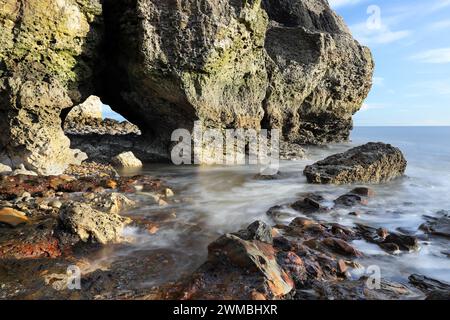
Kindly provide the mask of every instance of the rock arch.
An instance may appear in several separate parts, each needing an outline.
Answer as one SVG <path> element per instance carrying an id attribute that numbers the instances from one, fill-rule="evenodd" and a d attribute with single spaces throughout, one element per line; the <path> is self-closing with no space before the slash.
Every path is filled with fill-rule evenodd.
<path id="1" fill-rule="evenodd" d="M 177 128 L 191 129 L 197 118 L 209 127 L 230 128 L 238 127 L 260 129 L 261 124 L 281 128 L 286 139 L 298 143 L 323 143 L 346 140 L 352 125 L 351 117 L 361 106 L 370 89 L 373 65 L 370 51 L 356 42 L 341 19 L 330 8 L 326 0 L 101 0 L 4 0 L 0 17 L 0 162 L 14 166 L 21 164 L 41 174 L 59 174 L 69 163 L 78 163 L 86 157 L 82 152 L 70 149 L 70 142 L 61 129 L 60 115 L 92 94 L 100 96 L 102 100 L 141 128 L 150 141 L 168 145 L 170 133 Z"/>

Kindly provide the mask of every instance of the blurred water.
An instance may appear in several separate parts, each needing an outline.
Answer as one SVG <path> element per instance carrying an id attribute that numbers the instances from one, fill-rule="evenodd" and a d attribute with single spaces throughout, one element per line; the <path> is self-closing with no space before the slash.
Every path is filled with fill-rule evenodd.
<path id="1" fill-rule="evenodd" d="M 379 141 L 391 143 L 403 151 L 408 161 L 406 176 L 386 184 L 373 186 L 376 194 L 360 217 L 348 216 L 348 210 L 342 210 L 328 214 L 322 214 L 318 218 L 351 226 L 358 222 L 391 230 L 402 228 L 414 231 L 424 222 L 423 215 L 434 215 L 441 210 L 450 210 L 450 127 L 403 127 L 393 128 L 359 127 L 354 130 L 351 143 L 333 145 L 322 148 L 309 148 L 307 160 L 281 162 L 281 170 L 285 178 L 278 180 L 263 181 L 254 179 L 257 169 L 252 167 L 210 167 L 147 165 L 142 173 L 163 177 L 175 189 L 178 199 L 184 199 L 181 203 L 172 207 L 177 216 L 177 223 L 162 229 L 153 236 L 134 230 L 127 230 L 139 238 L 135 246 L 136 250 L 144 248 L 149 250 L 165 248 L 173 253 L 175 262 L 173 266 L 173 280 L 181 273 L 194 270 L 206 257 L 208 244 L 223 233 L 236 231 L 258 219 L 274 224 L 265 213 L 274 205 L 285 204 L 296 200 L 299 194 L 306 192 L 323 192 L 331 204 L 334 199 L 350 190 L 354 186 L 324 186 L 308 185 L 302 173 L 305 166 L 330 155 L 370 141 Z M 442 252 L 449 249 L 449 240 L 436 238 L 428 242 L 421 242 L 421 251 L 392 256 L 362 240 L 354 243 L 367 256 L 360 261 L 364 265 L 379 265 L 383 277 L 403 281 L 412 273 L 418 273 L 450 282 L 450 260 Z M 129 213 L 136 216 L 152 215 L 159 208 L 148 204 Z M 300 213 L 291 212 L 292 216 L 285 219 L 287 223 Z M 149 279 L 149 283 L 158 283 L 158 279 Z"/>

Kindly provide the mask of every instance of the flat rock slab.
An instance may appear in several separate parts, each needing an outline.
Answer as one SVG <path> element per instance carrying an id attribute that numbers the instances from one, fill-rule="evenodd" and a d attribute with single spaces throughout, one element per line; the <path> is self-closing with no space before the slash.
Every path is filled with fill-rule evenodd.
<path id="1" fill-rule="evenodd" d="M 387 182 L 404 174 L 407 166 L 407 162 L 401 151 L 397 148 L 389 144 L 379 143 L 369 143 L 349 150 L 349 151 L 331 156 L 305 168 L 304 173 L 309 183 L 322 184 L 334 184 L 371 183 L 375 184 Z"/>
<path id="2" fill-rule="evenodd" d="M 13 227 L 26 223 L 28 223 L 28 219 L 24 213 L 20 211 L 10 208 L 2 208 L 4 209 L 0 209 L 0 223 L 6 224 Z"/>

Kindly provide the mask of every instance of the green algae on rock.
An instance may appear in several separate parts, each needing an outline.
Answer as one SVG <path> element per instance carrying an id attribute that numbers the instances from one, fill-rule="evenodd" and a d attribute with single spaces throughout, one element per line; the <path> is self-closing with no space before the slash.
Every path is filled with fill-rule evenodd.
<path id="1" fill-rule="evenodd" d="M 12 167 L 17 167 L 23 163 L 27 168 L 42 174 L 60 174 L 71 163 L 78 164 L 86 158 L 85 154 L 70 148 L 70 142 L 61 129 L 60 115 L 63 110 L 71 107 L 87 96 L 88 92 L 93 90 L 91 81 L 93 73 L 92 66 L 96 60 L 99 37 L 101 6 L 98 0 L 60 0 L 56 1 L 42 0 L 29 1 L 19 0 L 1 0 L 2 8 L 0 15 L 0 161 Z"/>

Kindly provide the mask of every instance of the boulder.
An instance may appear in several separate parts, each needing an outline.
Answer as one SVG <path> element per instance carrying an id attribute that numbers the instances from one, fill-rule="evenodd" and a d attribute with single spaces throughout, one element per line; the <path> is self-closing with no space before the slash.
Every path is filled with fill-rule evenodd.
<path id="1" fill-rule="evenodd" d="M 401 251 L 411 252 L 412 251 L 416 251 L 420 249 L 419 241 L 417 237 L 397 232 L 391 232 L 383 228 L 378 229 L 365 225 L 361 224 L 357 224 L 356 228 L 359 234 L 367 241 L 376 244 L 386 251 L 390 253 L 397 253 Z"/>
<path id="2" fill-rule="evenodd" d="M 118 155 L 113 158 L 111 162 L 115 167 L 122 168 L 138 168 L 143 166 L 142 162 L 138 159 L 137 159 L 133 153 L 134 152 L 126 152 Z"/>
<path id="3" fill-rule="evenodd" d="M 444 214 L 444 216 L 440 217 L 433 217 L 427 216 L 425 217 L 426 221 L 426 222 L 421 225 L 420 229 L 427 233 L 435 236 L 439 236 L 443 237 L 450 238 L 450 215 L 448 214 Z"/>
<path id="4" fill-rule="evenodd" d="M 263 222 L 259 221 L 256 221 L 247 227 L 247 229 L 242 230 L 235 234 L 236 235 L 240 237 L 241 239 L 249 241 L 256 240 L 270 244 L 273 244 L 273 241 L 272 228 Z"/>
<path id="5" fill-rule="evenodd" d="M 228 297 L 236 299 L 250 299 L 256 291 L 268 299 L 279 299 L 290 293 L 294 287 L 293 280 L 277 262 L 277 253 L 271 242 L 272 238 L 269 234 L 270 227 L 261 222 L 255 222 L 246 229 L 233 234 L 225 234 L 208 246 L 208 260 L 190 277 L 186 290 L 189 299 L 224 299 Z"/>
<path id="6" fill-rule="evenodd" d="M 102 244 L 119 242 L 121 239 L 122 232 L 127 220 L 116 214 L 103 212 L 93 209 L 90 205 L 83 203 L 79 203 L 71 201 L 63 205 L 63 206 L 60 210 L 60 219 L 64 229 L 77 235 L 84 242 L 90 241 L 97 242 Z"/>
<path id="7" fill-rule="evenodd" d="M 86 101 L 79 105 L 71 109 L 65 120 L 65 122 L 79 121 L 85 119 L 98 119 L 103 120 L 102 109 L 102 103 L 99 97 L 95 96 L 90 96 Z"/>
<path id="8" fill-rule="evenodd" d="M 148 134 L 162 136 L 167 142 L 173 130 L 178 128 L 193 129 L 194 121 L 199 120 L 207 127 L 224 128 L 279 128 L 289 142 L 318 144 L 333 141 L 347 140 L 352 126 L 352 115 L 359 110 L 371 87 L 374 64 L 369 49 L 355 41 L 341 18 L 335 14 L 325 0 L 256 0 L 252 1 L 212 0 L 173 2 L 155 0 L 119 1 L 109 0 L 104 2 L 105 21 L 107 30 L 106 62 L 108 66 L 100 76 L 104 86 L 101 95 L 103 100 Z"/>
<path id="9" fill-rule="evenodd" d="M 379 143 L 369 143 L 349 150 L 349 151 L 331 156 L 305 168 L 304 173 L 309 183 L 324 184 L 340 184 L 363 183 L 384 183 L 403 175 L 406 169 L 407 163 L 401 151 L 397 148 L 389 144 Z"/>
<path id="10" fill-rule="evenodd" d="M 29 221 L 25 214 L 25 213 L 22 212 L 11 208 L 3 208 L 1 209 L 0 210 L 0 224 L 5 224 L 12 227 L 15 227 L 22 224 L 28 223 Z"/>
<path id="11" fill-rule="evenodd" d="M 427 300 L 450 300 L 450 284 L 442 281 L 436 280 L 422 275 L 414 274 L 408 278 L 410 283 L 424 292 L 427 296 Z"/>
<path id="12" fill-rule="evenodd" d="M 13 168 L 23 163 L 27 169 L 45 175 L 61 174 L 69 164 L 79 164 L 85 156 L 78 151 L 70 149 L 70 140 L 65 136 L 61 127 L 61 115 L 83 99 L 88 91 L 93 91 L 93 67 L 97 61 L 97 47 L 100 42 L 100 29 L 99 18 L 103 10 L 99 0 L 80 1 L 74 0 L 37 0 L 33 1 L 21 0 L 4 0 L 0 15 L 0 161 Z"/>

